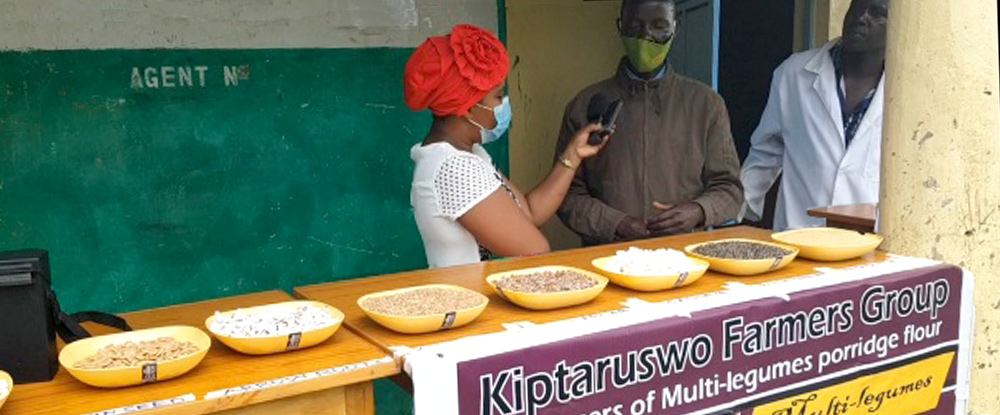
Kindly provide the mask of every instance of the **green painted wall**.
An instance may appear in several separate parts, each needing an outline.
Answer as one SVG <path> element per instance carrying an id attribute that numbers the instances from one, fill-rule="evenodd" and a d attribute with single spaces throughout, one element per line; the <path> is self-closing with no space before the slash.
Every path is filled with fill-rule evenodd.
<path id="1" fill-rule="evenodd" d="M 409 184 L 413 173 L 408 148 L 424 136 L 431 116 L 411 113 L 402 102 L 401 73 L 412 49 L 34 51 L 0 53 L 0 250 L 39 247 L 50 250 L 55 288 L 66 310 L 95 309 L 120 312 L 278 288 L 288 290 L 296 286 L 426 267 L 424 253 L 409 205 Z M 491 146 L 497 161 L 506 169 L 506 140 Z M 235 68 L 227 85 L 225 67 Z M 180 71 L 191 74 L 181 86 Z"/>
<path id="2" fill-rule="evenodd" d="M 470 23 L 504 32 L 503 2 L 438 0 L 392 1 L 401 7 L 410 4 L 418 17 L 402 27 L 380 0 L 306 0 L 290 9 L 270 0 L 250 7 L 236 0 L 205 2 L 190 0 L 152 4 L 141 13 L 102 1 L 82 9 L 56 0 L 37 0 L 0 6 L 0 26 L 18 28 L 0 39 L 0 250 L 37 247 L 50 249 L 55 287 L 67 311 L 91 309 L 120 312 L 278 288 L 288 290 L 296 286 L 426 267 L 423 250 L 409 204 L 410 146 L 422 139 L 431 121 L 429 114 L 411 114 L 402 102 L 401 74 L 412 49 L 429 35 L 441 35 L 456 23 Z M 388 380 L 375 382 L 378 415 L 410 415 L 413 400 Z M 502 170 L 507 171 L 508 143 L 505 139 L 488 147 Z M 364 17 L 356 27 L 336 24 L 347 16 Z"/>

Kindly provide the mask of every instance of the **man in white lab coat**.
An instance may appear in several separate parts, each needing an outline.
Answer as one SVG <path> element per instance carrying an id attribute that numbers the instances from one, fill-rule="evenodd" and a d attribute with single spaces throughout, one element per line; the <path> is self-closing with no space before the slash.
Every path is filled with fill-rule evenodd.
<path id="1" fill-rule="evenodd" d="M 822 226 L 824 220 L 808 216 L 808 208 L 836 205 L 878 202 L 884 89 L 884 64 L 886 48 L 886 30 L 889 0 L 853 0 L 844 21 L 843 36 L 822 47 L 793 55 L 775 70 L 768 101 L 760 122 L 751 139 L 751 149 L 741 172 L 746 202 L 743 214 L 749 221 L 762 218 L 765 195 L 782 172 L 774 223 L 775 230 Z"/>

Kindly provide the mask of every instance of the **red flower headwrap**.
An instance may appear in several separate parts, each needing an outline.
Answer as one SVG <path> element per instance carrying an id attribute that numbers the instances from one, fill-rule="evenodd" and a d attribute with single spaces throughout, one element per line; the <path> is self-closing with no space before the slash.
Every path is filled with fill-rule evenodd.
<path id="1" fill-rule="evenodd" d="M 455 27 L 450 35 L 429 38 L 413 53 L 405 69 L 404 79 L 405 101 L 412 110 L 417 111 L 429 108 L 437 116 L 463 116 L 490 91 L 503 83 L 509 71 L 510 61 L 503 44 L 490 32 L 470 25 L 460 25 Z"/>

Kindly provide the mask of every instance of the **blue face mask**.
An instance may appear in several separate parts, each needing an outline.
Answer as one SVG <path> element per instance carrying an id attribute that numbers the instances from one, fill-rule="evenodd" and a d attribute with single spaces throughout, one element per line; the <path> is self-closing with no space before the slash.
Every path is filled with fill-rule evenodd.
<path id="1" fill-rule="evenodd" d="M 487 129 L 470 119 L 468 120 L 481 129 L 482 144 L 485 144 L 499 140 L 508 130 L 510 126 L 512 117 L 512 110 L 509 97 L 504 97 L 501 105 L 493 108 L 487 107 L 477 103 L 476 106 L 493 112 L 496 122 L 496 127 L 491 130 Z"/>

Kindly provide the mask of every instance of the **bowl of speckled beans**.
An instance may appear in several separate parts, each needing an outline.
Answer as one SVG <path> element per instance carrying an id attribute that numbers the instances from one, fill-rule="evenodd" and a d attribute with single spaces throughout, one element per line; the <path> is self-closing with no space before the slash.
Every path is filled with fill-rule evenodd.
<path id="1" fill-rule="evenodd" d="M 358 305 L 372 320 L 391 330 L 406 334 L 419 334 L 460 327 L 472 322 L 483 312 L 489 301 L 486 296 L 478 292 L 454 285 L 433 284 L 368 294 L 358 299 Z"/>
<path id="2" fill-rule="evenodd" d="M 205 325 L 212 334 L 224 344 L 239 352 L 252 355 L 263 355 L 303 349 L 317 345 L 327 340 L 340 328 L 344 315 L 340 310 L 326 304 L 310 301 L 292 301 L 222 312 L 217 312 L 206 320 Z"/>
<path id="3" fill-rule="evenodd" d="M 594 300 L 606 287 L 609 280 L 605 277 L 585 270 L 563 266 L 547 266 L 493 274 L 487 277 L 487 283 L 504 299 L 519 306 L 534 310 L 546 310 L 574 306 Z"/>
<path id="4" fill-rule="evenodd" d="M 798 248 L 775 243 L 746 239 L 727 239 L 691 245 L 685 248 L 686 253 L 694 257 L 707 261 L 711 270 L 732 275 L 743 276 L 756 275 L 779 270 L 792 262 L 799 252 Z"/>

